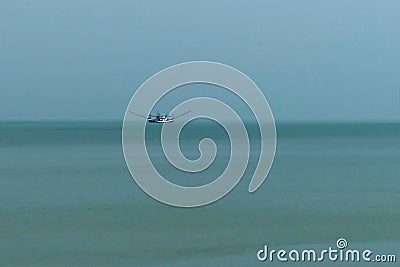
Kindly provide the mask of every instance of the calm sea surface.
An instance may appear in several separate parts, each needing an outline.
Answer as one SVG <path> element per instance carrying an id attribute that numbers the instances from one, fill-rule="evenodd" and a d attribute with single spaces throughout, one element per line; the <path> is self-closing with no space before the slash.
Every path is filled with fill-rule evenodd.
<path id="1" fill-rule="evenodd" d="M 257 160 L 259 144 L 255 127 L 249 126 L 252 149 L 249 165 L 244 177 L 230 194 L 215 203 L 201 208 L 187 209 L 171 207 L 160 203 L 147 196 L 133 181 L 125 164 L 121 143 L 121 124 L 96 122 L 54 123 L 0 123 L 0 266 L 213 266 L 268 266 L 273 264 L 257 262 L 256 252 L 264 246 L 289 248 L 297 246 L 317 248 L 323 244 L 334 246 L 338 237 L 346 238 L 350 246 L 376 247 L 395 254 L 400 262 L 400 145 L 399 124 L 277 124 L 278 144 L 274 164 L 267 179 L 258 191 L 251 195 L 246 191 Z M 178 184 L 193 185 L 208 183 L 222 172 L 229 156 L 226 134 L 218 125 L 200 123 L 187 126 L 182 132 L 181 147 L 188 158 L 198 158 L 197 144 L 202 137 L 209 136 L 215 138 L 219 151 L 214 165 L 202 173 L 192 176 L 176 170 L 166 162 L 159 145 L 159 125 L 150 126 L 146 140 L 150 153 L 159 171 Z M 340 262 L 332 266 L 341 266 Z"/>

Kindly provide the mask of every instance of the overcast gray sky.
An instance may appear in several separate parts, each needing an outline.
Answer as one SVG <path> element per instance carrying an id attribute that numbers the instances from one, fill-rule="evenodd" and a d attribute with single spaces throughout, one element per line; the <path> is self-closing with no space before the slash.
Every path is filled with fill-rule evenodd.
<path id="1" fill-rule="evenodd" d="M 396 120 L 400 116 L 400 1 L 346 1 L 241 1 L 146 1 L 2 1 L 0 7 L 0 120 L 79 120 L 83 119 L 110 120 L 122 120 L 127 105 L 135 89 L 152 74 L 164 68 L 177 63 L 195 60 L 208 60 L 222 62 L 241 70 L 253 79 L 265 93 L 277 120 Z"/>

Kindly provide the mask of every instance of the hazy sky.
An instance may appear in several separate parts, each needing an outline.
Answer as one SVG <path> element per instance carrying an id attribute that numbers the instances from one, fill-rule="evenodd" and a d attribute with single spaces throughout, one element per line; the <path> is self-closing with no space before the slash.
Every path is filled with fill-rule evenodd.
<path id="1" fill-rule="evenodd" d="M 61 119 L 76 120 L 86 119 L 122 120 L 127 105 L 135 89 L 152 74 L 168 66 L 185 61 L 200 60 L 218 61 L 232 66 L 244 72 L 256 82 L 266 95 L 277 120 L 394 120 L 400 118 L 400 0 L 372 1 L 241 1 L 132 1 L 10 1 L 0 0 L 0 119 L 15 120 L 57 120 Z"/>

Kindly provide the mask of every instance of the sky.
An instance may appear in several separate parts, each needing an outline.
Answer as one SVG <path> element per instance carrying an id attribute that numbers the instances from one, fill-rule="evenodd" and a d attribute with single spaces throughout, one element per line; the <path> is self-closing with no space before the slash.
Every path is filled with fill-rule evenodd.
<path id="1" fill-rule="evenodd" d="M 342 0 L 328 1 L 124 1 L 12 1 L 0 0 L 0 120 L 122 120 L 132 94 L 151 75 L 169 66 L 187 61 L 202 60 L 216 61 L 233 66 L 248 75 L 263 91 L 277 121 L 392 121 L 400 119 L 400 1 Z"/>

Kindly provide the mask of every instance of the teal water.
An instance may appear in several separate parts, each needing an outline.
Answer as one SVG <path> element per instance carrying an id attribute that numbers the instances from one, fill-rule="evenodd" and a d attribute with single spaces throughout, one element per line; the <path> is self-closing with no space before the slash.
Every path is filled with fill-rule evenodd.
<path id="1" fill-rule="evenodd" d="M 175 208 L 159 203 L 143 193 L 130 176 L 124 161 L 121 144 L 121 123 L 83 123 L 0 123 L 0 266 L 195 266 L 210 265 L 213 259 L 218 266 L 231 266 L 236 262 L 243 266 L 259 266 L 272 264 L 256 262 L 255 253 L 265 244 L 276 247 L 333 245 L 339 237 L 345 237 L 350 244 L 382 246 L 399 257 L 400 231 L 400 137 L 398 124 L 315 124 L 277 124 L 278 144 L 274 165 L 266 181 L 256 193 L 248 195 L 247 190 L 257 152 L 252 153 L 253 162 L 236 188 L 224 198 L 208 206 L 191 209 Z M 161 164 L 160 171 L 171 175 L 177 182 L 190 184 L 203 183 L 223 170 L 227 155 L 222 155 L 209 173 L 186 179 L 166 165 L 155 140 L 159 129 L 153 128 L 148 137 L 155 161 Z M 200 124 L 184 130 L 182 143 L 188 157 L 197 157 L 196 141 L 213 127 Z M 223 131 L 214 128 L 218 138 L 223 139 Z M 217 142 L 223 153 L 227 144 Z"/>

